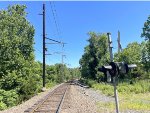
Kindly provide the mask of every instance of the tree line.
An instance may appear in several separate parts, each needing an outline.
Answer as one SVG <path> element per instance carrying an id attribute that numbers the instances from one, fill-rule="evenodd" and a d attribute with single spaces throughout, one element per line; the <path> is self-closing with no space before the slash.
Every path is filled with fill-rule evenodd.
<path id="1" fill-rule="evenodd" d="M 35 31 L 34 27 L 27 19 L 27 12 L 25 11 L 26 7 L 25 5 L 12 5 L 14 6 L 10 6 L 5 10 L 1 10 L 0 13 L 0 110 L 2 110 L 16 105 L 30 98 L 40 92 L 42 88 L 42 63 L 38 61 L 35 61 L 34 48 L 33 49 L 34 41 L 34 37 Z M 49 87 L 54 84 L 60 83 L 66 81 L 70 79 L 77 78 L 81 75 L 78 68 L 68 68 L 65 64 L 57 63 L 59 64 L 51 65 L 46 65 L 46 86 Z"/>
<path id="2" fill-rule="evenodd" d="M 148 17 L 148 20 L 144 23 L 143 32 L 141 33 L 141 37 L 145 39 L 144 41 L 140 43 L 136 42 L 129 43 L 126 48 L 124 48 L 121 52 L 117 53 L 114 53 L 114 62 L 124 62 L 128 64 L 137 64 L 137 68 L 132 71 L 128 72 L 130 73 L 126 75 L 120 75 L 119 77 L 120 79 L 124 79 L 128 78 L 129 79 L 136 78 L 143 79 L 150 78 L 150 31 L 150 17 Z M 102 33 L 89 32 L 88 35 L 89 35 L 89 39 L 87 40 L 89 44 L 84 48 L 84 53 L 82 56 L 82 57 L 79 62 L 81 67 L 81 76 L 86 79 L 90 79 L 104 81 L 104 74 L 98 71 L 98 68 L 105 65 L 109 65 L 110 61 L 108 45 L 108 39 L 106 34 Z"/>

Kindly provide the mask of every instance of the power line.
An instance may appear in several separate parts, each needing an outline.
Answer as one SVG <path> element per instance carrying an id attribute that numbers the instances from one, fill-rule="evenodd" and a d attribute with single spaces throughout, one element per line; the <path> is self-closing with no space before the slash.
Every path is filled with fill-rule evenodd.
<path id="1" fill-rule="evenodd" d="M 57 13 L 56 9 L 55 2 L 53 2 L 55 14 L 56 14 L 56 19 L 57 17 L 58 23 L 57 21 L 58 25 L 60 34 L 61 36 L 61 32 L 60 23 Z"/>
<path id="2" fill-rule="evenodd" d="M 43 54 L 39 49 L 35 48 L 35 51 L 37 51 L 41 54 Z"/>
<path id="3" fill-rule="evenodd" d="M 55 4 L 53 4 L 55 3 L 50 1 L 51 10 L 52 10 L 53 17 L 55 24 L 57 32 L 59 37 L 62 37 L 60 36 L 61 32 L 60 29 L 59 24 L 56 19 L 57 18 L 58 20 L 58 17 Z M 65 43 L 60 42 L 62 43 L 60 43 L 62 47 L 62 65 L 64 61 L 63 60 L 64 56 L 65 58 L 64 49 L 64 44 L 67 44 Z M 62 39 L 63 38 L 59 39 L 62 40 Z M 59 43 L 58 41 L 57 43 Z"/>
<path id="4" fill-rule="evenodd" d="M 50 0 L 50 5 L 53 17 L 56 28 L 57 34 L 60 35 L 60 31 L 58 23 L 56 19 L 56 15 L 58 18 L 57 13 L 55 8 L 54 10 L 55 5 L 52 5 L 52 2 Z M 54 3 L 53 2 L 53 4 L 54 4 Z M 53 8 L 53 6 L 54 6 L 54 7 Z"/>

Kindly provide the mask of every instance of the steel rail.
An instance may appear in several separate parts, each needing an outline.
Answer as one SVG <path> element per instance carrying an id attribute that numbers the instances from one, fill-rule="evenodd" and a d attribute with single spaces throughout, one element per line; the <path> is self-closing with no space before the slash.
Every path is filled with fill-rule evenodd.
<path id="1" fill-rule="evenodd" d="M 63 95 L 58 107 L 56 113 L 59 113 L 62 106 L 62 104 L 64 100 L 66 93 L 68 89 L 68 86 L 65 87 L 67 87 Z"/>
<path id="2" fill-rule="evenodd" d="M 63 87 L 67 87 L 65 89 L 65 91 L 64 91 L 60 100 L 60 102 L 56 110 L 56 113 L 59 113 L 60 110 L 65 96 L 66 94 L 66 92 L 68 88 L 68 84 L 67 83 L 66 86 L 65 85 L 65 84 L 64 84 L 60 86 L 55 89 L 47 95 L 44 97 L 45 98 L 41 100 L 43 101 L 39 101 L 36 105 L 35 103 L 33 109 L 32 107 L 24 111 L 24 113 L 35 113 L 37 109 L 41 107 L 45 101 L 46 102 L 48 99 L 48 98 L 53 96 L 59 88 Z M 57 95 L 57 94 L 56 93 L 56 95 Z"/>

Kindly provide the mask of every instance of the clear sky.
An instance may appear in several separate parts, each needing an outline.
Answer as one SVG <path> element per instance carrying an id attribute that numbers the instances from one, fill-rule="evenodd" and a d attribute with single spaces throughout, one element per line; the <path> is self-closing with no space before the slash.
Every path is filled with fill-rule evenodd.
<path id="1" fill-rule="evenodd" d="M 46 33 L 48 38 L 52 38 L 56 40 L 61 40 L 67 43 L 64 48 L 64 53 L 66 54 L 66 58 L 64 58 L 64 62 L 70 67 L 75 67 L 79 66 L 79 60 L 84 52 L 84 48 L 88 43 L 86 40 L 89 38 L 87 34 L 90 30 L 98 33 L 102 33 L 111 32 L 114 49 L 113 50 L 115 53 L 117 50 L 117 33 L 119 29 L 121 36 L 121 44 L 124 49 L 127 45 L 127 44 L 135 41 L 140 42 L 143 40 L 140 36 L 142 31 L 143 24 L 147 19 L 150 14 L 150 1 L 144 2 L 116 1 L 118 2 L 112 1 L 113 2 L 108 1 L 104 2 L 100 1 L 95 2 L 89 1 L 85 2 L 77 1 L 67 1 L 69 2 L 62 1 L 58 1 L 52 2 L 51 6 L 49 1 L 43 2 L 38 1 L 30 2 L 31 1 L 25 2 L 12 2 L 0 2 L 0 9 L 6 9 L 8 5 L 19 4 L 25 4 L 27 7 L 26 11 L 28 12 L 27 18 L 35 28 L 35 46 L 34 44 L 35 52 L 35 56 L 36 60 L 42 61 L 42 16 L 37 14 L 42 13 L 42 4 L 45 3 L 46 5 Z M 61 63 L 61 54 L 54 54 L 46 57 L 46 63 L 49 64 Z M 48 51 L 47 53 L 61 52 L 61 46 L 57 44 L 47 45 Z M 54 17 L 52 11 L 53 8 L 55 17 L 58 27 L 56 27 Z M 48 39 L 47 42 L 51 42 Z"/>

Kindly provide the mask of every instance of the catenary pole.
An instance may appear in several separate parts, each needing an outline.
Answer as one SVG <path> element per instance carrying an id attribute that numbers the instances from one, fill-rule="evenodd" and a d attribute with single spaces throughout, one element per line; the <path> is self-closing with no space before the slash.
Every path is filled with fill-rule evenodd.
<path id="1" fill-rule="evenodd" d="M 43 4 L 43 88 L 45 88 L 45 4 Z"/>

